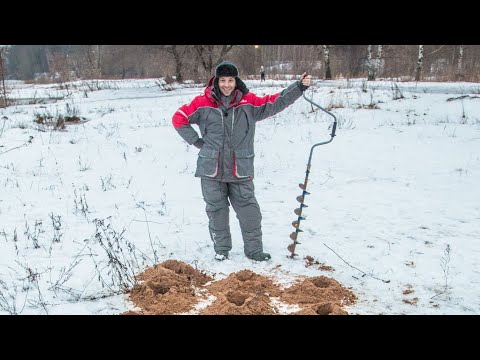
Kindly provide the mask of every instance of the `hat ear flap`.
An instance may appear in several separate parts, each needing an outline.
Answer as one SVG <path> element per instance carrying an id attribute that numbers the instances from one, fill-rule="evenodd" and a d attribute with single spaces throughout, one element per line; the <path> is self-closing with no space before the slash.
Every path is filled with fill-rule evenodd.
<path id="1" fill-rule="evenodd" d="M 222 94 L 220 92 L 220 91 L 218 83 L 219 83 L 219 78 L 217 77 L 215 77 L 213 82 L 214 88 L 214 92 L 218 95 Z"/>
<path id="2" fill-rule="evenodd" d="M 235 77 L 236 83 L 236 88 L 242 92 L 245 96 L 248 92 L 249 94 L 249 90 L 246 85 L 239 77 Z"/>

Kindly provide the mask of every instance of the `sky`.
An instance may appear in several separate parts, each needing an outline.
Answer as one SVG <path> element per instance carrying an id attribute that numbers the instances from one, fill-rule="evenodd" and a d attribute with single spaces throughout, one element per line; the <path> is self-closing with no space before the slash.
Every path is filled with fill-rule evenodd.
<path id="1" fill-rule="evenodd" d="M 330 277 L 355 294 L 356 302 L 343 308 L 350 314 L 434 314 L 479 314 L 480 303 L 480 84 L 349 80 L 315 81 L 306 95 L 335 114 L 339 123 L 335 140 L 314 150 L 303 216 L 296 259 L 288 258 L 294 212 L 312 144 L 328 140 L 332 118 L 301 98 L 280 113 L 257 124 L 255 144 L 255 189 L 262 213 L 264 250 L 272 254 L 272 260 L 258 263 L 245 258 L 240 230 L 233 208 L 230 213 L 233 247 L 228 261 L 215 261 L 199 179 L 194 177 L 198 149 L 185 143 L 170 123 L 174 111 L 203 91 L 202 85 L 164 87 L 158 79 L 76 82 L 66 84 L 35 85 L 9 81 L 10 96 L 17 104 L 0 110 L 0 314 L 70 314 L 93 315 L 120 314 L 137 308 L 121 290 L 130 284 L 112 262 L 112 255 L 119 254 L 132 274 L 172 259 L 225 280 L 232 274 L 246 270 L 268 277 L 285 288 L 306 277 Z M 246 80 L 247 87 L 259 96 L 279 92 L 292 82 Z M 45 124 L 60 116 L 75 115 L 81 120 L 58 131 Z M 34 122 L 43 117 L 44 125 Z"/>

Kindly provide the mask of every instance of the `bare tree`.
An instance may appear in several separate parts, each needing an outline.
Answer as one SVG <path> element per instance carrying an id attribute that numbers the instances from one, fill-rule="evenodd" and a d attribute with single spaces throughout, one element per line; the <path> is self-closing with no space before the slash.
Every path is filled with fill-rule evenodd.
<path id="1" fill-rule="evenodd" d="M 318 54 L 315 46 L 307 45 L 293 45 L 292 48 L 294 57 L 293 58 L 293 65 L 292 70 L 294 74 L 300 74 L 306 71 L 310 74 L 314 75 L 313 74 L 314 69 L 319 69 L 318 62 Z"/>
<path id="2" fill-rule="evenodd" d="M 81 45 L 78 50 L 79 52 L 79 57 L 78 68 L 81 74 L 82 78 L 91 79 L 98 79 L 102 77 L 101 70 L 99 67 L 100 64 L 99 59 L 99 55 L 100 49 L 98 45 Z"/>
<path id="3" fill-rule="evenodd" d="M 372 45 L 368 45 L 367 50 L 367 61 L 366 65 L 368 74 L 367 80 L 370 81 L 376 80 L 375 79 L 375 66 L 372 61 Z"/>
<path id="4" fill-rule="evenodd" d="M 93 49 L 94 55 L 94 59 L 96 68 L 101 70 L 102 50 L 102 46 L 100 45 L 94 45 L 94 51 Z"/>
<path id="5" fill-rule="evenodd" d="M 457 64 L 457 71 L 460 75 L 463 71 L 463 61 L 464 49 L 463 45 L 460 45 L 459 48 L 459 54 Z"/>
<path id="6" fill-rule="evenodd" d="M 69 53 L 64 53 L 56 52 L 54 53 L 47 53 L 47 58 L 48 64 L 50 71 L 59 82 L 63 83 L 67 82 L 71 80 L 71 66 L 69 63 Z"/>
<path id="7" fill-rule="evenodd" d="M 6 78 L 6 48 L 4 47 L 0 47 L 0 87 L 1 85 L 0 92 L 0 108 L 6 107 L 8 106 L 7 89 L 5 82 Z"/>
<path id="8" fill-rule="evenodd" d="M 226 55 L 236 45 L 195 45 L 195 49 L 197 53 L 203 67 L 207 74 L 212 74 L 213 68 L 217 65 L 223 60 L 224 60 Z"/>
<path id="9" fill-rule="evenodd" d="M 180 83 L 182 83 L 184 79 L 183 59 L 184 59 L 186 54 L 191 46 L 181 45 L 166 45 L 168 46 L 164 46 L 164 50 L 173 55 L 173 57 L 175 61 L 175 70 L 176 80 Z"/>
<path id="10" fill-rule="evenodd" d="M 100 62 L 98 62 L 98 57 L 95 57 L 93 64 L 99 63 L 102 68 L 100 73 L 104 76 L 123 79 L 128 78 L 141 77 L 145 72 L 145 63 L 149 58 L 145 50 L 144 46 L 138 45 L 103 45 L 100 51 L 101 55 Z"/>
<path id="11" fill-rule="evenodd" d="M 383 45 L 378 45 L 377 52 L 377 59 L 381 60 L 382 59 L 383 51 Z"/>
<path id="12" fill-rule="evenodd" d="M 94 73 L 97 65 L 101 66 L 100 73 L 102 78 L 133 78 L 158 77 L 175 74 L 175 68 L 173 59 L 171 55 L 165 52 L 163 45 L 103 45 L 100 47 L 94 46 L 92 55 L 100 53 L 100 59 L 96 55 L 89 60 L 90 54 L 85 53 L 87 50 L 85 46 L 73 46 L 75 49 L 75 54 L 71 54 L 72 62 L 80 77 L 87 78 L 89 74 Z"/>
<path id="13" fill-rule="evenodd" d="M 376 75 L 382 75 L 384 66 L 383 51 L 383 45 L 378 45 L 377 51 L 376 68 L 376 72 L 375 70 Z"/>
<path id="14" fill-rule="evenodd" d="M 366 65 L 368 73 L 368 81 L 376 80 L 378 74 L 383 71 L 384 64 L 383 55 L 383 45 L 378 45 L 376 57 L 377 58 L 373 59 L 373 52 L 372 45 L 368 45 L 367 50 L 367 61 Z"/>
<path id="15" fill-rule="evenodd" d="M 273 47 L 272 51 L 273 63 L 277 66 L 274 66 L 272 75 L 276 76 L 278 74 L 283 72 L 284 68 L 280 66 L 281 63 L 285 61 L 286 57 L 285 53 L 287 47 L 284 45 L 277 45 Z"/>
<path id="16" fill-rule="evenodd" d="M 325 77 L 325 80 L 329 80 L 332 78 L 330 64 L 330 45 L 322 45 L 323 49 L 324 57 Z"/>
<path id="17" fill-rule="evenodd" d="M 255 59 L 258 55 L 259 49 L 255 48 L 255 46 L 251 45 L 240 45 L 230 52 L 229 58 L 233 60 L 241 72 L 242 77 L 246 74 L 250 75 L 255 73 Z M 262 53 L 266 51 L 265 49 L 262 49 Z"/>
<path id="18" fill-rule="evenodd" d="M 415 81 L 420 81 L 421 77 L 422 70 L 424 57 L 424 45 L 419 45 L 418 52 L 418 57 L 416 66 L 415 71 Z"/>

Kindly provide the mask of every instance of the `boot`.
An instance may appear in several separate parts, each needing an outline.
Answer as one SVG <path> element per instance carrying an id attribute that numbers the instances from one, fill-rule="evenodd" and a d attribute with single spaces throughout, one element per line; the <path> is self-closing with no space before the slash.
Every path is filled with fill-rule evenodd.
<path id="1" fill-rule="evenodd" d="M 228 259 L 228 251 L 217 251 L 215 255 L 215 259 L 221 261 Z"/>
<path id="2" fill-rule="evenodd" d="M 257 261 L 265 261 L 271 259 L 271 255 L 268 253 L 262 252 L 264 251 L 260 251 L 250 256 L 250 259 Z"/>

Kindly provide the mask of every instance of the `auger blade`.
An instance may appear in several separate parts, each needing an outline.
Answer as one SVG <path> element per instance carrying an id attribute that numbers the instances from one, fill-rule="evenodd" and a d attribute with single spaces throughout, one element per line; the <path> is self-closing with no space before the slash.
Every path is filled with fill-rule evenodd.
<path id="1" fill-rule="evenodd" d="M 308 205 L 302 203 L 301 206 L 301 208 L 308 207 Z"/>
<path id="2" fill-rule="evenodd" d="M 303 194 L 304 195 L 308 195 L 311 194 L 307 191 L 304 191 Z"/>
<path id="3" fill-rule="evenodd" d="M 300 196 L 297 196 L 296 200 L 301 203 L 303 203 L 304 199 L 304 196 L 302 195 L 298 195 Z"/>
<path id="4" fill-rule="evenodd" d="M 298 184 L 298 186 L 303 190 L 307 189 L 306 188 L 306 185 L 302 183 Z"/>
<path id="5" fill-rule="evenodd" d="M 299 215 L 299 220 L 306 220 L 306 217 L 300 216 Z"/>
<path id="6" fill-rule="evenodd" d="M 293 221 L 292 224 L 292 225 L 294 228 L 298 228 L 300 223 L 300 222 L 296 220 L 297 221 Z"/>
<path id="7" fill-rule="evenodd" d="M 299 216 L 300 216 L 302 212 L 302 208 L 296 208 L 294 211 L 295 214 Z"/>
<path id="8" fill-rule="evenodd" d="M 298 233 L 297 235 L 297 232 L 292 232 L 290 235 L 290 239 L 294 241 L 296 241 Z"/>
<path id="9" fill-rule="evenodd" d="M 291 243 L 293 244 L 288 245 L 287 249 L 293 254 L 294 254 L 295 248 L 295 244 Z"/>

